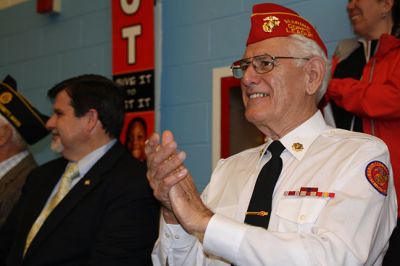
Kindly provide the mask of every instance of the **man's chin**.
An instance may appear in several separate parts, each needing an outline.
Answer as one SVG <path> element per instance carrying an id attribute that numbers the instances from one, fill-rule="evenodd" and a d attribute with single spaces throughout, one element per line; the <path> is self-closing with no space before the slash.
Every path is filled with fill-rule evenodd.
<path id="1" fill-rule="evenodd" d="M 51 150 L 57 153 L 61 154 L 63 152 L 64 148 L 62 144 L 58 141 L 52 141 L 51 144 Z"/>

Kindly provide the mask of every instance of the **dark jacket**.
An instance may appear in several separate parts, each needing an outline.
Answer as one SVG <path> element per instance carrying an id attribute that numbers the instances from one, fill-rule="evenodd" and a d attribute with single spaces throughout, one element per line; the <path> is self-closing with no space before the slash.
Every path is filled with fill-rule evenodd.
<path id="1" fill-rule="evenodd" d="M 22 258 L 26 237 L 32 225 L 40 213 L 54 187 L 65 169 L 67 163 L 66 159 L 56 159 L 36 169 L 29 175 L 20 200 L 15 207 L 0 232 L 0 265 L 59 265 L 151 265 L 151 252 L 158 233 L 159 207 L 157 201 L 153 198 L 152 191 L 147 182 L 145 166 L 130 155 L 120 143 L 116 143 L 104 156 L 100 158 L 88 172 L 72 189 L 48 217 L 28 249 L 26 256 Z"/>

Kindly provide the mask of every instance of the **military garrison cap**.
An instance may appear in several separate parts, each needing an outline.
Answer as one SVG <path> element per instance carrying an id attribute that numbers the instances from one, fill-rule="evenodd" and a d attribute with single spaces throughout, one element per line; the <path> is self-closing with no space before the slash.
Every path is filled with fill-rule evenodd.
<path id="1" fill-rule="evenodd" d="M 247 42 L 247 45 L 267 39 L 277 37 L 286 37 L 292 34 L 299 34 L 316 42 L 327 55 L 327 49 L 314 26 L 296 12 L 288 8 L 272 3 L 261 3 L 253 6 L 253 11 L 251 17 L 251 27 Z"/>
<path id="2" fill-rule="evenodd" d="M 34 107 L 31 104 L 24 96 L 17 91 L 16 81 L 11 76 L 7 76 L 0 84 L 0 112 L 17 130 L 27 143 L 31 145 L 37 142 L 46 136 L 49 132 L 45 127 L 48 117 L 42 114 Z"/>

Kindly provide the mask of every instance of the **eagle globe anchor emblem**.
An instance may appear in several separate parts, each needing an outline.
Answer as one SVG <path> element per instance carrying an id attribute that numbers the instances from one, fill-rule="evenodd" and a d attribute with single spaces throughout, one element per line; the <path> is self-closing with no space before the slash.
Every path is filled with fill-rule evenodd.
<path id="1" fill-rule="evenodd" d="M 274 28 L 280 25 L 280 19 L 275 16 L 268 16 L 263 19 L 264 23 L 262 27 L 263 27 L 264 32 L 266 32 L 271 33 Z"/>

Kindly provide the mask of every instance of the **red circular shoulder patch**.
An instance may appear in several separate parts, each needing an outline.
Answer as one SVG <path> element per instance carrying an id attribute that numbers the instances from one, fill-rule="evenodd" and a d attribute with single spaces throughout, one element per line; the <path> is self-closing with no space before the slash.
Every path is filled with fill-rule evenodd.
<path id="1" fill-rule="evenodd" d="M 368 180 L 377 191 L 386 196 L 387 194 L 388 183 L 389 175 L 389 171 L 386 165 L 383 163 L 379 161 L 372 161 L 367 165 L 365 173 Z"/>

